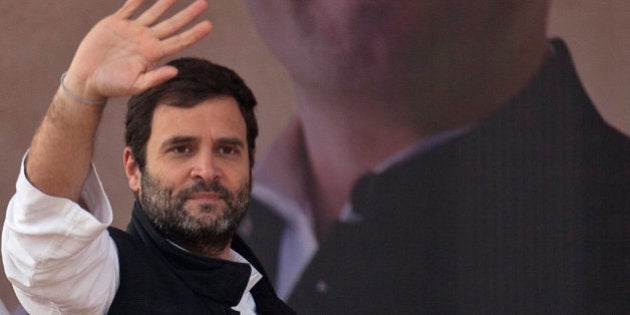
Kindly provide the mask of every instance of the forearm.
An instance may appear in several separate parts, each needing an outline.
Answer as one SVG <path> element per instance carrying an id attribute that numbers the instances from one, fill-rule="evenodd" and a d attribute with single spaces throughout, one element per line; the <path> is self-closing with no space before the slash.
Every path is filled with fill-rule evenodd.
<path id="1" fill-rule="evenodd" d="M 63 313 L 76 314 L 90 314 L 103 313 L 86 310 L 101 310 L 107 307 L 115 293 L 118 279 L 116 248 L 106 230 L 112 219 L 111 207 L 96 173 L 90 171 L 84 185 L 81 198 L 85 201 L 92 213 L 85 211 L 77 204 L 67 199 L 46 195 L 31 184 L 26 178 L 23 167 L 16 184 L 16 193 L 8 204 L 2 235 L 2 252 L 5 274 L 14 287 L 23 305 L 34 314 L 47 313 L 52 309 L 64 309 Z"/>
<path id="2" fill-rule="evenodd" d="M 94 145 L 94 138 L 103 109 L 103 105 L 93 105 L 81 103 L 65 94 L 60 88 L 55 95 L 44 118 L 33 139 L 26 165 L 26 175 L 32 184 L 45 193 L 54 196 L 67 198 L 76 202 L 78 201 L 83 183 L 89 171 Z"/>

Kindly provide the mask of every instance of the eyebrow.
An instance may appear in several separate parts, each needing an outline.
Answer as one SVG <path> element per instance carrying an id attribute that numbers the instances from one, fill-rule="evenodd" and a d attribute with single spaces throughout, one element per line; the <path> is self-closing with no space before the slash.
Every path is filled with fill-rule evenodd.
<path id="1" fill-rule="evenodd" d="M 162 142 L 161 146 L 162 150 L 172 146 L 182 144 L 193 142 L 195 141 L 195 137 L 191 136 L 174 136 Z"/>
<path id="2" fill-rule="evenodd" d="M 160 148 L 164 149 L 176 145 L 185 144 L 195 142 L 198 138 L 191 136 L 174 136 L 169 138 L 162 143 Z M 240 139 L 236 137 L 220 137 L 215 142 L 220 144 L 241 147 L 245 147 L 245 143 Z"/>
<path id="3" fill-rule="evenodd" d="M 240 139 L 235 137 L 224 137 L 217 139 L 217 141 L 216 142 L 224 145 L 228 145 L 240 147 L 244 147 L 245 146 L 244 142 Z"/>

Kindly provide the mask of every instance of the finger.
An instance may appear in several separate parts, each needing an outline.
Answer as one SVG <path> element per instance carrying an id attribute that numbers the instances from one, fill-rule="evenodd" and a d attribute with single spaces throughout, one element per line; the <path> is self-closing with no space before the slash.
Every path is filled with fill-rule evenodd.
<path id="1" fill-rule="evenodd" d="M 141 93 L 146 90 L 157 85 L 166 81 L 176 76 L 178 71 L 175 67 L 169 66 L 162 66 L 147 72 L 141 75 L 136 81 L 131 88 L 131 93 L 134 95 Z"/>
<path id="2" fill-rule="evenodd" d="M 148 26 L 152 24 L 160 18 L 177 0 L 161 0 L 158 1 L 143 13 L 136 19 L 136 22 L 142 25 Z"/>
<path id="3" fill-rule="evenodd" d="M 144 1 L 145 0 L 129 0 L 113 15 L 115 15 L 120 18 L 125 19 L 126 19 L 133 15 L 137 9 L 141 6 Z"/>
<path id="4" fill-rule="evenodd" d="M 201 14 L 207 7 L 207 3 L 202 0 L 197 0 L 175 15 L 168 19 L 158 24 L 152 28 L 153 33 L 159 38 L 165 38 L 175 33 L 180 30 L 189 23 Z"/>
<path id="5" fill-rule="evenodd" d="M 209 33 L 212 28 L 212 24 L 208 21 L 202 21 L 194 26 L 194 27 L 181 33 L 171 37 L 167 39 L 162 42 L 163 52 L 164 56 L 173 54 L 178 52 L 188 47 L 197 42 Z"/>

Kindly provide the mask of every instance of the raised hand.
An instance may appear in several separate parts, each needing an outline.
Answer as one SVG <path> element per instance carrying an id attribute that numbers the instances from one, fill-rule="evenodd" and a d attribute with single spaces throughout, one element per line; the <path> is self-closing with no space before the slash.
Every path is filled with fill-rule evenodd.
<path id="1" fill-rule="evenodd" d="M 196 0 L 185 8 L 169 18 L 158 21 L 177 0 L 158 0 L 148 9 L 138 15 L 135 19 L 131 19 L 145 0 L 128 0 L 118 11 L 97 23 L 85 37 L 77 50 L 64 81 L 65 87 L 73 94 L 81 98 L 92 100 L 101 100 L 110 97 L 135 95 L 176 75 L 176 69 L 164 66 L 155 68 L 156 64 L 163 58 L 178 52 L 195 43 L 208 34 L 211 28 L 210 22 L 205 20 L 184 31 L 181 30 L 203 12 L 208 5 L 202 0 Z"/>
<path id="2" fill-rule="evenodd" d="M 58 90 L 40 127 L 34 136 L 26 165 L 26 173 L 32 184 L 47 194 L 79 201 L 83 183 L 90 169 L 90 164 L 94 148 L 94 137 L 102 114 L 103 106 L 89 104 L 100 104 L 109 97 L 127 96 L 139 93 L 176 75 L 177 69 L 170 67 L 154 67 L 162 58 L 178 52 L 203 38 L 211 29 L 210 21 L 202 21 L 186 30 L 182 30 L 208 7 L 205 1 L 197 0 L 171 17 L 161 20 L 162 16 L 177 0 L 158 0 L 144 12 L 136 14 L 144 0 L 129 0 L 118 11 L 97 23 L 82 41 L 63 80 L 63 86 Z"/>

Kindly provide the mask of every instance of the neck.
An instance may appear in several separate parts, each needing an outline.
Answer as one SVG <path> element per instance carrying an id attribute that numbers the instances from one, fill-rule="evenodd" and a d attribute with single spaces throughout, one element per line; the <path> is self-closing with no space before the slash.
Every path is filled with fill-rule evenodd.
<path id="1" fill-rule="evenodd" d="M 525 87 L 537 71 L 544 59 L 548 48 L 543 33 L 539 32 L 537 37 L 521 41 L 493 38 L 491 43 L 471 44 L 445 47 L 444 51 L 456 52 L 456 56 L 439 55 L 430 65 L 425 64 L 414 79 L 401 82 L 388 82 L 385 94 L 379 88 L 356 90 L 323 90 L 316 85 L 296 83 L 296 94 L 302 108 L 301 117 L 304 128 L 304 138 L 312 175 L 312 198 L 318 231 L 325 231 L 327 226 L 338 218 L 342 207 L 349 199 L 351 189 L 356 179 L 396 152 L 420 142 L 437 133 L 475 123 L 491 115 Z"/>

